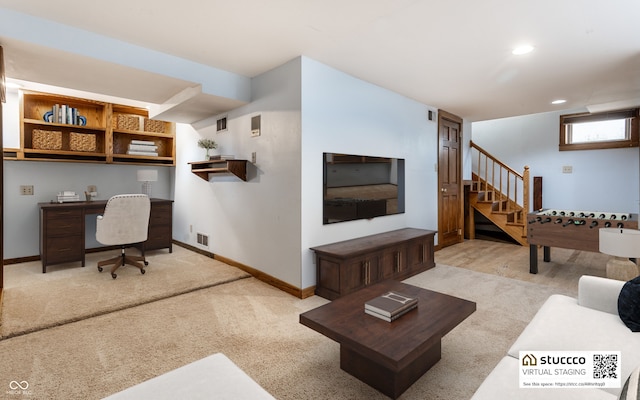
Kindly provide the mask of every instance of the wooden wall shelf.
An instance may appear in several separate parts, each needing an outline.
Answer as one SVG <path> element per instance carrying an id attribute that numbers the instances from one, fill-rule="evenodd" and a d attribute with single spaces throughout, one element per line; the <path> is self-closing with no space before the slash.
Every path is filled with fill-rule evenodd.
<path id="1" fill-rule="evenodd" d="M 66 96 L 28 91 L 21 91 L 20 108 L 21 149 L 5 149 L 4 154 L 8 159 L 23 160 L 111 163 L 130 164 L 175 165 L 175 123 L 149 119 L 147 110 L 140 108 Z M 52 111 L 63 110 L 55 118 Z"/>
<path id="2" fill-rule="evenodd" d="M 214 160 L 190 162 L 191 168 L 191 172 L 195 174 L 205 181 L 209 181 L 209 174 L 232 174 L 244 181 L 247 181 L 247 160 L 233 159 L 228 159 L 226 160 Z"/>

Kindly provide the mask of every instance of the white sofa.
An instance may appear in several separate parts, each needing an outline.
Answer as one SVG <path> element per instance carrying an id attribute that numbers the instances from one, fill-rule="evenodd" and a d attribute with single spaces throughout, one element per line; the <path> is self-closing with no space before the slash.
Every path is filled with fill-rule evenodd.
<path id="1" fill-rule="evenodd" d="M 622 388 L 523 388 L 519 389 L 519 351 L 621 351 L 621 386 L 636 367 L 640 366 L 640 333 L 634 333 L 623 323 L 618 314 L 618 296 L 625 282 L 592 276 L 582 276 L 579 281 L 579 293 L 577 299 L 562 295 L 554 295 L 550 296 L 506 354 L 473 395 L 472 400 L 494 400 L 498 399 L 515 400 L 541 399 L 546 400 L 589 400 L 594 399 L 617 400 Z"/>
<path id="2" fill-rule="evenodd" d="M 105 398 L 105 400 L 136 400 L 145 399 L 164 400 L 187 399 L 246 400 L 276 400 L 274 398 L 223 354 L 217 353 L 141 383 Z"/>

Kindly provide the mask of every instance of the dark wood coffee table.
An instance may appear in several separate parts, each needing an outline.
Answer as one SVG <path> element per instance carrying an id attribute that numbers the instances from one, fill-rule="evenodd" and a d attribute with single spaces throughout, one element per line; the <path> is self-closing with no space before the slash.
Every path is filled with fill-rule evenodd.
<path id="1" fill-rule="evenodd" d="M 345 371 L 392 398 L 397 398 L 441 358 L 441 338 L 476 310 L 476 303 L 466 300 L 409 285 L 396 281 L 389 280 L 368 287 L 335 300 L 330 303 L 304 313 L 300 315 L 300 323 L 332 339 L 340 344 L 340 366 Z M 390 290 L 396 290 L 419 298 L 418 307 L 392 322 L 387 322 L 364 313 L 364 303 Z"/>

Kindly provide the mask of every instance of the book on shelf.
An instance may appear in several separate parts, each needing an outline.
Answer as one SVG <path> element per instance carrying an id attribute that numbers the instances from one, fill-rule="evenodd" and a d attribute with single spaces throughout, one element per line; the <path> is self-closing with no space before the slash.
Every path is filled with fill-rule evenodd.
<path id="1" fill-rule="evenodd" d="M 367 309 L 365 309 L 365 313 L 367 314 L 389 322 L 391 322 L 397 319 L 407 313 L 417 308 L 417 304 L 415 304 L 415 305 L 400 312 L 392 316 L 388 316 L 380 314 L 374 311 Z"/>
<path id="2" fill-rule="evenodd" d="M 129 150 L 134 151 L 147 151 L 152 152 L 157 151 L 158 146 L 154 144 L 155 145 L 144 145 L 131 143 L 129 146 Z"/>
<path id="3" fill-rule="evenodd" d="M 46 122 L 62 124 L 79 125 L 81 126 L 86 125 L 86 118 L 80 115 L 78 109 L 65 104 L 56 104 L 52 106 L 51 110 L 46 112 L 43 117 Z"/>
<path id="4" fill-rule="evenodd" d="M 129 143 L 127 154 L 129 155 L 158 156 L 158 148 L 157 144 L 153 141 L 139 140 L 133 140 Z"/>
<path id="5" fill-rule="evenodd" d="M 367 310 L 389 318 L 400 315 L 416 307 L 418 303 L 418 299 L 399 292 L 391 291 L 366 302 L 365 305 L 365 313 Z"/>
<path id="6" fill-rule="evenodd" d="M 142 145 L 155 146 L 156 144 L 154 141 L 133 139 L 130 143 L 134 145 Z"/>
<path id="7" fill-rule="evenodd" d="M 130 150 L 126 152 L 129 155 L 133 155 L 152 156 L 158 156 L 158 154 L 157 152 L 145 151 L 138 151 Z"/>

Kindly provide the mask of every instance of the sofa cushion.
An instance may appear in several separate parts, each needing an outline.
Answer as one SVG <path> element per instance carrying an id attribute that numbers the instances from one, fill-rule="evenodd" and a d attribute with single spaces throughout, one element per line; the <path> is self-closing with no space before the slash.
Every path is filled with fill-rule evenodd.
<path id="1" fill-rule="evenodd" d="M 623 388 L 619 398 L 619 400 L 640 400 L 640 366 L 638 366 L 631 374 L 627 379 L 623 386 Z"/>
<path id="2" fill-rule="evenodd" d="M 618 315 L 618 300 L 620 292 L 625 282 L 596 276 L 582 275 L 579 280 L 578 304 L 585 307 Z"/>
<path id="3" fill-rule="evenodd" d="M 619 316 L 585 307 L 579 306 L 576 299 L 562 295 L 552 295 L 545 302 L 534 317 L 509 350 L 508 354 L 517 359 L 520 351 L 621 351 L 621 376 L 626 378 L 640 362 L 640 334 L 633 333 L 624 325 Z M 605 390 L 618 396 L 622 388 L 606 388 Z"/>
<path id="4" fill-rule="evenodd" d="M 640 276 L 625 283 L 620 292 L 618 299 L 618 312 L 621 319 L 629 329 L 634 332 L 640 332 Z"/>
<path id="5" fill-rule="evenodd" d="M 520 400 L 537 400 L 541 399 L 548 400 L 616 400 L 617 396 L 600 389 L 566 388 L 519 388 L 519 360 L 506 355 L 498 364 L 483 382 L 474 394 L 471 400 L 495 400 L 500 399 L 511 400 L 515 399 Z"/>

